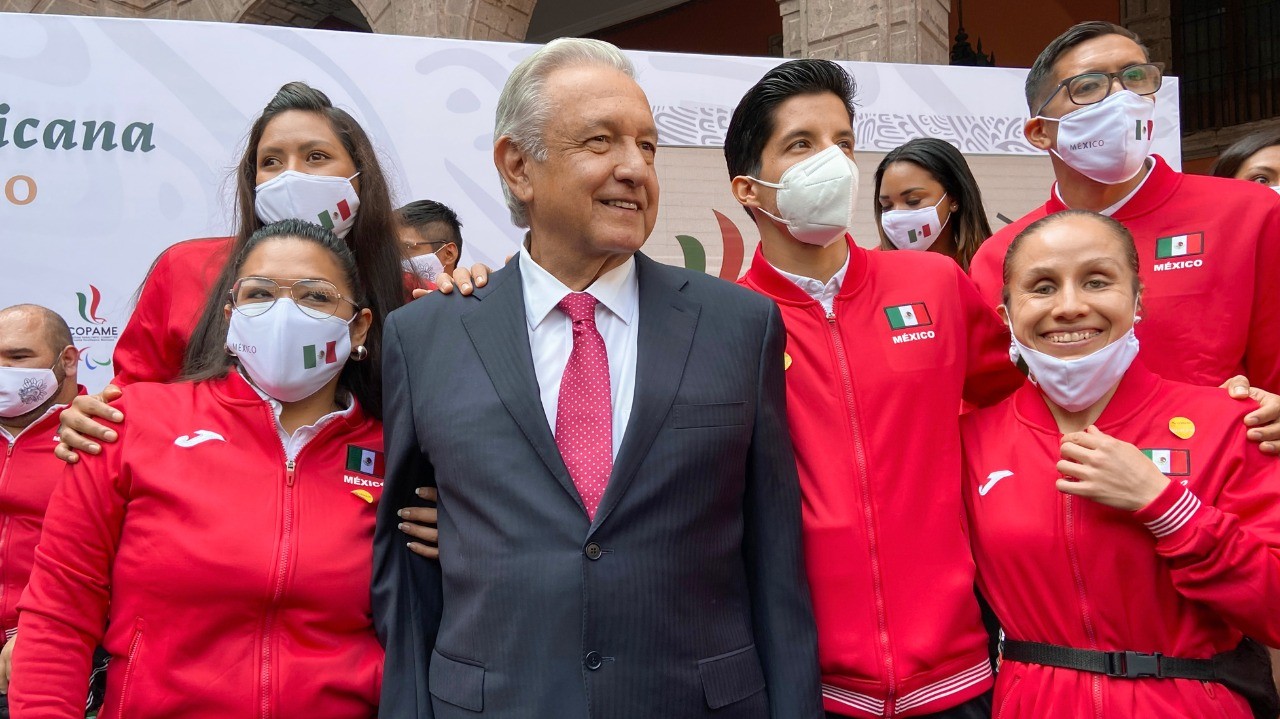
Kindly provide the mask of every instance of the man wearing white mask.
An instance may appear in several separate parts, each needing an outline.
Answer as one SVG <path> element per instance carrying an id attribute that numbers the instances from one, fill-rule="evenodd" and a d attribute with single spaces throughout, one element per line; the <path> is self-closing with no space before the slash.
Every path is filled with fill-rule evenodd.
<path id="1" fill-rule="evenodd" d="M 772 69 L 745 95 L 733 114 L 724 150 L 734 195 L 756 222 L 762 241 L 742 284 L 776 301 L 788 335 L 784 359 L 788 418 L 801 482 L 805 560 L 815 609 L 825 708 L 829 717 L 927 716 L 951 719 L 989 718 L 992 671 L 974 589 L 974 570 L 961 524 L 959 414 L 962 401 L 993 404 L 1022 382 L 1007 357 L 1008 335 L 954 260 L 935 253 L 867 252 L 848 237 L 858 190 L 852 125 L 855 82 L 838 64 L 823 60 L 794 60 Z"/>
<path id="2" fill-rule="evenodd" d="M 7 696 L 17 624 L 17 603 L 27 583 L 47 504 L 65 465 L 51 451 L 56 443 L 59 415 L 75 396 L 85 390 L 77 385 L 78 354 L 66 322 L 53 311 L 37 305 L 18 305 L 0 310 L 0 514 L 5 520 L 0 534 L 0 629 L 4 634 L 4 648 L 0 652 L 0 708 L 7 717 Z"/>
<path id="3" fill-rule="evenodd" d="M 406 258 L 403 262 L 405 271 L 422 280 L 433 283 L 441 272 L 451 275 L 455 272 L 460 259 L 463 242 L 461 231 L 462 224 L 454 211 L 442 203 L 428 199 L 411 202 L 399 208 L 397 212 L 399 238 L 405 249 Z"/>
<path id="4" fill-rule="evenodd" d="M 1038 57 L 1026 79 L 1026 97 L 1031 115 L 1023 131 L 1031 144 L 1049 152 L 1057 181 L 1046 203 L 991 237 L 979 250 L 970 266 L 973 278 L 992 306 L 999 305 L 1003 258 L 1013 237 L 1038 218 L 1070 208 L 1092 210 L 1116 219 L 1134 234 L 1144 286 L 1144 319 L 1136 329 L 1149 368 L 1169 380 L 1216 386 L 1236 374 L 1246 375 L 1255 386 L 1275 392 L 1280 384 L 1280 287 L 1272 275 L 1280 263 L 1280 197 L 1264 188 L 1223 179 L 1178 173 L 1159 156 L 1149 155 L 1153 135 L 1164 130 L 1155 122 L 1155 94 L 1161 85 L 1161 66 L 1151 63 L 1138 35 L 1105 21 L 1079 23 L 1051 42 Z M 1280 443 L 1267 442 L 1262 449 L 1280 452 Z M 1261 440 L 1260 430 L 1252 430 L 1249 439 Z"/>

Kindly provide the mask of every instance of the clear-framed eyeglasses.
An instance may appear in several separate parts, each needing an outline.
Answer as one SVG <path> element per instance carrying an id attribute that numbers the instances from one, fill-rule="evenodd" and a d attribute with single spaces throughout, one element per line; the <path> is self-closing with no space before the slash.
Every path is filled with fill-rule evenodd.
<path id="1" fill-rule="evenodd" d="M 292 299 L 299 309 L 309 316 L 319 319 L 335 316 L 344 302 L 351 305 L 353 309 L 359 309 L 359 305 L 341 295 L 336 286 L 326 280 L 314 279 L 296 279 L 284 286 L 269 278 L 252 276 L 238 279 L 230 291 L 231 304 L 235 310 L 247 316 L 259 316 L 268 311 L 278 299 L 287 298 Z"/>
<path id="2" fill-rule="evenodd" d="M 1118 80 L 1123 88 L 1140 95 L 1151 95 L 1157 92 L 1162 85 L 1162 77 L 1163 65 L 1159 63 L 1142 63 L 1128 66 L 1115 73 L 1096 72 L 1084 73 L 1066 78 L 1056 86 L 1054 90 L 1035 113 L 1037 117 L 1060 90 L 1065 89 L 1069 98 L 1074 104 L 1082 106 L 1095 104 L 1103 100 L 1111 94 L 1114 80 Z"/>

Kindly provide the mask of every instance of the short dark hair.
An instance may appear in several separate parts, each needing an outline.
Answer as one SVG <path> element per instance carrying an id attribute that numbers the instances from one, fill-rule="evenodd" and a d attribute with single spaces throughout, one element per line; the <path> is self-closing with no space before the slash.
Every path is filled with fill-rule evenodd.
<path id="1" fill-rule="evenodd" d="M 936 138 L 916 138 L 890 151 L 875 170 L 873 211 L 883 250 L 896 250 L 879 224 L 884 211 L 879 202 L 883 175 L 889 166 L 898 162 L 910 162 L 930 173 L 946 192 L 948 197 L 959 205 L 952 231 L 956 246 L 955 260 L 967 272 L 972 258 L 980 246 L 992 233 L 983 203 L 980 189 L 962 153 L 949 142 Z"/>
<path id="2" fill-rule="evenodd" d="M 1034 113 L 1047 99 L 1047 93 L 1052 89 L 1048 84 L 1052 76 L 1054 64 L 1067 52 L 1073 48 L 1093 39 L 1111 34 L 1120 35 L 1134 41 L 1141 49 L 1145 57 L 1150 60 L 1150 53 L 1138 35 L 1127 28 L 1105 21 L 1086 21 L 1073 26 L 1050 42 L 1034 61 L 1025 81 L 1025 98 L 1030 112 Z"/>
<path id="3" fill-rule="evenodd" d="M 1255 131 L 1229 146 L 1215 162 L 1211 169 L 1211 174 L 1220 177 L 1233 178 L 1239 172 L 1245 161 L 1258 152 L 1269 147 L 1280 145 L 1280 130 L 1276 129 Z"/>
<path id="4" fill-rule="evenodd" d="M 368 355 L 365 361 L 348 361 L 340 373 L 339 386 L 353 394 L 367 415 L 381 418 L 381 365 L 372 357 L 380 357 L 380 332 L 373 332 L 386 321 L 383 311 L 369 302 L 353 248 L 329 230 L 303 220 L 288 219 L 260 227 L 235 251 L 226 264 L 234 283 L 252 251 L 266 242 L 282 239 L 297 239 L 316 244 L 329 252 L 337 262 L 354 296 L 349 298 L 360 308 L 369 307 L 372 313 L 372 322 L 364 343 Z M 231 358 L 225 351 L 227 325 L 224 321 L 221 338 L 207 333 L 193 338 L 187 349 L 184 369 L 181 379 L 185 381 L 201 381 L 225 376 L 231 366 Z M 215 307 L 220 314 L 228 300 L 227 294 L 214 292 L 207 300 L 204 314 L 209 315 Z"/>
<path id="5" fill-rule="evenodd" d="M 1004 260 L 1002 275 L 1003 284 L 1002 301 L 1007 307 L 1010 297 L 1009 287 L 1012 279 L 1012 267 L 1016 257 L 1026 239 L 1055 224 L 1074 218 L 1088 218 L 1102 225 L 1115 240 L 1121 244 L 1126 263 L 1133 275 L 1132 288 L 1135 296 L 1141 292 L 1142 288 L 1138 255 L 1132 234 L 1124 225 L 1108 216 L 1087 210 L 1070 209 L 1048 215 L 1031 223 L 1017 234 L 1007 249 Z"/>
<path id="6" fill-rule="evenodd" d="M 33 304 L 18 304 L 0 310 L 0 315 L 23 312 L 33 314 L 40 318 L 43 332 L 43 338 L 51 351 L 56 355 L 69 346 L 74 346 L 74 342 L 68 325 L 64 318 L 54 311 L 44 306 Z"/>
<path id="7" fill-rule="evenodd" d="M 410 202 L 397 210 L 398 219 L 405 225 L 420 231 L 425 227 L 434 223 L 444 223 L 449 227 L 453 236 L 453 241 L 460 253 L 463 246 L 463 240 L 461 232 L 462 225 L 455 211 L 442 203 L 428 199 Z"/>
<path id="8" fill-rule="evenodd" d="M 855 114 L 856 80 L 836 62 L 820 59 L 798 59 L 782 63 L 769 71 L 743 96 L 734 111 L 726 133 L 724 150 L 729 178 L 759 174 L 763 151 L 775 129 L 775 111 L 780 104 L 795 96 L 809 94 L 832 93 L 840 99 L 848 112 L 851 125 Z"/>

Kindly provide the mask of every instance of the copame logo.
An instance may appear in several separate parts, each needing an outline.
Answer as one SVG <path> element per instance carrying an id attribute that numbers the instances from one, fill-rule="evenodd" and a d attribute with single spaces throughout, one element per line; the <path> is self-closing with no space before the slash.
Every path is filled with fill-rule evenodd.
<path id="1" fill-rule="evenodd" d="M 89 342 L 114 342 L 119 339 L 120 326 L 112 323 L 101 313 L 102 293 L 96 285 L 89 284 L 87 292 L 76 292 L 78 307 L 78 313 L 84 324 L 71 324 L 70 329 L 77 346 Z M 107 365 L 102 363 L 86 359 L 86 366 L 90 369 Z"/>
<path id="2" fill-rule="evenodd" d="M 91 322 L 95 324 L 106 324 L 106 319 L 98 315 L 98 311 L 101 303 L 101 294 L 97 287 L 91 284 L 89 286 L 89 294 L 81 292 L 76 292 L 79 304 L 79 313 L 82 319 L 86 322 Z"/>

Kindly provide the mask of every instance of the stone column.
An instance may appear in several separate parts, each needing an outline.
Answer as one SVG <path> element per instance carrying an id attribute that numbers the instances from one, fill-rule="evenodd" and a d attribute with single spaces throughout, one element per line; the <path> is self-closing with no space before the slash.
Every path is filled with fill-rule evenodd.
<path id="1" fill-rule="evenodd" d="M 949 40 L 948 35 L 950 0 L 878 0 L 872 3 L 861 0 L 778 0 L 783 23 L 783 43 L 785 57 L 815 57 L 833 59 L 933 64 L 947 64 L 949 56 Z"/>

